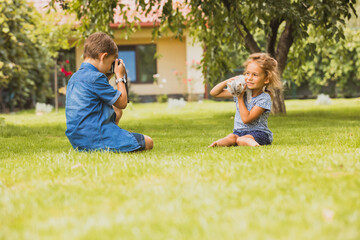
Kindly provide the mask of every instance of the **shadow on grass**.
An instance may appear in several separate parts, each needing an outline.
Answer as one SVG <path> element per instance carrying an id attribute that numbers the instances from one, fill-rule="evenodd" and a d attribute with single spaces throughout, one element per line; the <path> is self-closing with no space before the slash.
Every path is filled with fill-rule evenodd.
<path id="1" fill-rule="evenodd" d="M 285 128 L 289 127 L 294 128 L 305 128 L 309 129 L 323 127 L 358 127 L 360 124 L 360 114 L 354 110 L 350 111 L 312 111 L 302 112 L 298 111 L 290 113 L 286 115 L 271 116 L 269 120 L 272 126 L 276 128 L 276 127 Z"/>
<path id="2" fill-rule="evenodd" d="M 304 112 L 300 111 L 293 111 L 288 114 L 288 116 L 300 117 L 304 116 L 308 116 L 320 118 L 326 118 L 336 120 L 343 120 L 348 121 L 346 120 L 353 121 L 360 121 L 360 116 L 359 111 L 360 113 L 360 107 L 359 109 L 349 108 L 341 108 L 343 109 L 321 110 L 313 110 Z"/>
<path id="3" fill-rule="evenodd" d="M 59 124 L 55 125 L 51 125 L 25 126 L 21 126 L 6 124 L 5 127 L 0 128 L 0 151 L 3 153 L 0 158 L 11 157 L 12 154 L 22 154 L 27 153 L 31 154 L 36 153 L 47 151 L 56 152 L 60 152 L 64 150 L 64 149 L 68 150 L 70 144 L 67 139 L 65 135 L 65 126 Z"/>
<path id="4" fill-rule="evenodd" d="M 64 125 L 59 124 L 55 125 L 51 125 L 47 124 L 45 125 L 29 126 L 6 124 L 6 126 L 1 128 L 0 129 L 0 137 L 4 138 L 19 137 L 40 136 L 44 136 L 59 137 L 64 136 L 66 128 Z"/>

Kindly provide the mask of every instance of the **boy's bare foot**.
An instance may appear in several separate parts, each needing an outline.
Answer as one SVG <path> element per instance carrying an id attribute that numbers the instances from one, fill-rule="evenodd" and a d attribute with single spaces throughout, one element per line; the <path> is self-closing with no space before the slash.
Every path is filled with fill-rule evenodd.
<path id="1" fill-rule="evenodd" d="M 217 141 L 214 142 L 207 147 L 216 147 L 217 145 Z"/>

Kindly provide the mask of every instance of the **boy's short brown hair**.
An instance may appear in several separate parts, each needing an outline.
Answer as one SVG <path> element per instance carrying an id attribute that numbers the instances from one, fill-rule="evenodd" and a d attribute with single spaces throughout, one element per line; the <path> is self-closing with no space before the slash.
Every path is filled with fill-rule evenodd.
<path id="1" fill-rule="evenodd" d="M 86 39 L 84 47 L 84 52 L 83 56 L 84 58 L 88 58 L 97 59 L 100 53 L 107 53 L 110 55 L 118 55 L 118 48 L 116 44 L 110 36 L 105 33 L 101 32 L 97 32 L 92 34 Z"/>

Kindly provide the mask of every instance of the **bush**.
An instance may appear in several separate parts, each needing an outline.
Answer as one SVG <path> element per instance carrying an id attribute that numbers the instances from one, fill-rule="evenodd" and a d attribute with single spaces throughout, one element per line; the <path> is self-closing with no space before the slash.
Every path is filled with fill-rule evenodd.
<path id="1" fill-rule="evenodd" d="M 157 102 L 160 103 L 164 103 L 168 101 L 168 96 L 165 94 L 161 95 L 156 96 Z"/>

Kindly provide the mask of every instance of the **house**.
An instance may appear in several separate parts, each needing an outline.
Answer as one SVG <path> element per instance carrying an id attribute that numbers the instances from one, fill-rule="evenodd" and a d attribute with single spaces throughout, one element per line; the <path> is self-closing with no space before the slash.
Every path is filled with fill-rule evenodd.
<path id="1" fill-rule="evenodd" d="M 163 37 L 152 42 L 152 24 L 142 23 L 141 30 L 136 32 L 127 40 L 120 38 L 122 29 L 115 29 L 114 36 L 114 40 L 118 46 L 119 52 L 119 58 L 124 60 L 127 70 L 130 83 L 130 89 L 144 101 L 151 101 L 155 100 L 156 96 L 165 95 L 176 97 L 182 96 L 194 99 L 202 96 L 205 92 L 203 77 L 200 69 L 195 68 L 199 65 L 202 56 L 203 50 L 200 44 L 193 44 L 193 40 L 189 37 L 185 36 L 182 41 L 171 36 Z M 76 68 L 78 69 L 82 63 L 83 45 L 76 47 L 75 51 L 76 57 Z"/>
<path id="2" fill-rule="evenodd" d="M 152 28 L 157 19 L 157 15 L 147 16 L 139 16 L 141 29 L 134 33 L 127 40 L 121 37 L 123 29 L 119 28 L 122 21 L 117 8 L 114 17 L 114 23 L 109 24 L 114 30 L 114 40 L 118 46 L 119 50 L 119 58 L 124 60 L 128 73 L 128 77 L 130 81 L 130 91 L 137 95 L 143 101 L 155 101 L 156 97 L 166 95 L 169 97 L 184 97 L 190 100 L 195 100 L 202 97 L 205 93 L 204 79 L 200 69 L 196 69 L 200 64 L 203 52 L 201 44 L 197 43 L 193 44 L 193 40 L 189 36 L 185 35 L 182 41 L 174 38 L 171 34 L 162 37 L 153 41 L 152 36 Z M 75 59 L 75 69 L 78 70 L 83 60 L 82 56 L 83 52 L 83 42 L 70 51 L 66 51 L 67 58 L 71 58 Z M 38 9 L 42 9 L 44 5 L 48 4 L 49 0 L 28 0 L 33 2 Z M 133 5 L 133 1 L 125 1 L 126 4 Z M 130 16 L 137 12 L 129 12 Z"/>

